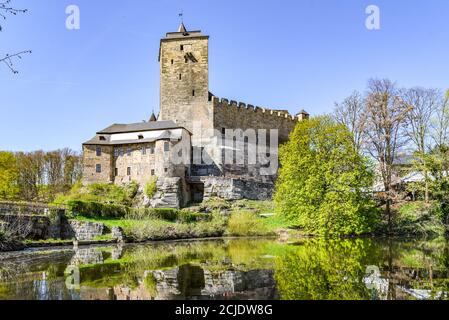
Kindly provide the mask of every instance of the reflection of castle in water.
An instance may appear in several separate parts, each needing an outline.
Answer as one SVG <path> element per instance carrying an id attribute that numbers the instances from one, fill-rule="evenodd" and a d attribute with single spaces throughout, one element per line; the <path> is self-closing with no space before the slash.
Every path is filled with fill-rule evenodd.
<path id="1" fill-rule="evenodd" d="M 189 299 L 195 300 L 216 299 L 256 299 L 260 300 L 271 299 L 278 299 L 279 297 L 277 292 L 272 270 L 262 270 L 240 271 L 235 270 L 213 271 L 205 269 L 198 265 L 193 265 L 187 264 L 173 269 L 152 271 L 146 271 L 138 286 L 133 288 L 125 285 L 119 285 L 107 290 L 100 290 L 81 286 L 81 299 L 88 299 L 140 300 L 166 300 Z M 155 289 L 149 290 L 144 281 L 148 277 L 153 277 L 155 280 Z"/>
<path id="2" fill-rule="evenodd" d="M 246 299 L 277 299 L 277 293 L 275 287 L 274 274 L 274 270 L 262 270 L 240 271 L 235 270 L 213 271 L 205 269 L 197 265 L 184 265 L 170 270 L 148 271 L 156 278 L 157 299 L 182 299 L 186 298 L 199 299 L 229 299 L 233 298 Z"/>
<path id="3" fill-rule="evenodd" d="M 403 268 L 393 267 L 390 271 L 386 270 L 382 271 L 376 266 L 368 266 L 366 275 L 362 280 L 371 293 L 371 298 L 376 300 L 407 299 L 411 297 L 418 300 L 439 299 L 448 298 L 448 292 L 439 291 L 435 291 L 428 289 L 415 289 L 410 287 L 409 282 L 414 281 L 425 280 L 429 278 L 429 270 L 418 268 Z M 447 271 L 442 271 L 432 270 L 432 278 L 436 280 L 439 279 L 445 279 L 447 276 Z"/>

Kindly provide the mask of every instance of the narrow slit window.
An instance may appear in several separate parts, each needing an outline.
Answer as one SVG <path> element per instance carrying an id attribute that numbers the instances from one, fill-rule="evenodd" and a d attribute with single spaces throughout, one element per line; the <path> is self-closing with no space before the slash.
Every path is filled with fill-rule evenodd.
<path id="1" fill-rule="evenodd" d="M 179 80 L 182 80 L 182 74 L 179 74 Z"/>
<path id="2" fill-rule="evenodd" d="M 118 176 L 118 168 L 115 168 L 115 173 L 114 171 L 115 176 Z"/>
<path id="3" fill-rule="evenodd" d="M 155 175 L 155 171 L 153 168 L 151 171 L 151 176 L 154 176 Z"/>
<path id="4" fill-rule="evenodd" d="M 127 167 L 127 175 L 130 176 L 131 174 L 131 167 Z"/>
<path id="5" fill-rule="evenodd" d="M 172 58 L 171 60 L 171 64 L 173 65 L 174 64 L 174 60 Z"/>
<path id="6" fill-rule="evenodd" d="M 184 45 L 180 45 L 180 50 L 183 51 L 184 51 Z"/>
<path id="7" fill-rule="evenodd" d="M 142 147 L 142 155 L 146 155 L 146 147 Z"/>
<path id="8" fill-rule="evenodd" d="M 192 96 L 195 96 L 195 90 L 192 90 Z"/>

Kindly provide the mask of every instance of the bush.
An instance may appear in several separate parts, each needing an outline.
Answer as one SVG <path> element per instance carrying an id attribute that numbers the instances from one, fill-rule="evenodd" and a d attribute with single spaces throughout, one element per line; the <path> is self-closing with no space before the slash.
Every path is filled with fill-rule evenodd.
<path id="1" fill-rule="evenodd" d="M 138 191 L 138 185 L 136 182 L 132 182 L 125 186 L 119 186 L 112 184 L 99 183 L 93 184 L 83 187 L 81 183 L 75 184 L 67 194 L 59 196 L 54 200 L 54 204 L 65 204 L 71 201 L 96 202 L 100 203 L 120 205 L 124 205 L 128 206 L 132 204 L 132 202 Z"/>
<path id="2" fill-rule="evenodd" d="M 227 230 L 227 234 L 234 236 L 261 236 L 268 235 L 271 233 L 265 226 L 258 216 L 255 213 L 247 211 L 239 211 L 231 214 L 228 223 Z"/>
<path id="3" fill-rule="evenodd" d="M 157 190 L 157 179 L 158 178 L 154 177 L 145 185 L 144 191 L 148 198 L 151 199 L 153 198 Z"/>
<path id="4" fill-rule="evenodd" d="M 122 218 L 126 216 L 129 212 L 130 208 L 122 205 L 108 204 L 101 203 L 99 202 L 89 201 L 71 200 L 66 203 L 68 210 L 69 216 L 75 216 L 79 215 L 90 218 L 98 217 L 111 218 Z"/>

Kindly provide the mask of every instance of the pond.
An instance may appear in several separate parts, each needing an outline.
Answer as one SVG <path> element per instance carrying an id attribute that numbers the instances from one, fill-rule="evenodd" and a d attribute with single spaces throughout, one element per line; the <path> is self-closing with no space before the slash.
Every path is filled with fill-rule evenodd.
<path id="1" fill-rule="evenodd" d="M 147 244 L 103 247 L 87 247 L 59 249 L 43 249 L 12 253 L 0 253 L 0 299 L 61 300 L 100 300 L 203 299 L 343 299 L 447 299 L 449 290 L 449 243 L 445 240 L 418 241 L 380 240 L 366 239 L 330 240 L 308 239 L 289 244 L 270 239 L 221 239 L 219 240 L 151 243 Z"/>

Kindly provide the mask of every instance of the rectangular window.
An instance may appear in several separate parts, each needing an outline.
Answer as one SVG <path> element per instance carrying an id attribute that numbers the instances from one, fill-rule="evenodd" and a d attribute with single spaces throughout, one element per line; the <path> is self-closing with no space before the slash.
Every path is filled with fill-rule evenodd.
<path id="1" fill-rule="evenodd" d="M 127 167 L 127 175 L 130 176 L 131 174 L 131 167 Z"/>
<path id="2" fill-rule="evenodd" d="M 127 151 L 127 156 L 131 156 L 131 152 L 132 152 L 131 148 L 128 148 Z"/>
<path id="3" fill-rule="evenodd" d="M 102 151 L 101 147 L 97 147 L 96 150 L 96 156 L 98 156 L 98 157 L 102 155 Z"/>
<path id="4" fill-rule="evenodd" d="M 119 155 L 119 150 L 120 149 L 116 148 L 114 150 L 114 156 L 117 158 Z"/>
<path id="5" fill-rule="evenodd" d="M 119 155 L 122 156 L 124 155 L 124 150 L 121 148 L 119 148 Z"/>
<path id="6" fill-rule="evenodd" d="M 115 168 L 115 173 L 114 171 L 115 176 L 118 176 L 118 168 Z"/>
<path id="7" fill-rule="evenodd" d="M 179 74 L 179 80 L 182 80 L 182 74 Z"/>
<path id="8" fill-rule="evenodd" d="M 144 139 L 144 136 L 142 135 L 138 135 L 138 139 L 140 140 Z"/>
<path id="9" fill-rule="evenodd" d="M 168 168 L 164 168 L 164 172 L 167 173 L 168 172 Z"/>
<path id="10" fill-rule="evenodd" d="M 184 51 L 184 45 L 180 45 L 180 50 L 183 51 Z"/>
<path id="11" fill-rule="evenodd" d="M 170 143 L 169 142 L 165 142 L 164 145 L 164 151 L 167 152 L 170 150 Z"/>
<path id="12" fill-rule="evenodd" d="M 151 176 L 154 176 L 155 175 L 155 171 L 153 168 L 151 171 Z"/>
<path id="13" fill-rule="evenodd" d="M 146 147 L 142 147 L 142 155 L 146 155 Z"/>
<path id="14" fill-rule="evenodd" d="M 192 96 L 195 96 L 195 90 L 192 90 Z"/>
<path id="15" fill-rule="evenodd" d="M 102 170 L 101 165 L 102 164 L 96 164 L 96 173 L 101 173 Z"/>
<path id="16" fill-rule="evenodd" d="M 154 147 L 151 147 L 150 150 L 150 154 L 154 154 L 155 152 L 155 151 Z"/>
<path id="17" fill-rule="evenodd" d="M 174 64 L 174 60 L 172 58 L 171 60 L 171 64 L 173 65 Z"/>
<path id="18" fill-rule="evenodd" d="M 104 136 L 100 136 L 99 139 L 101 141 L 106 141 L 106 137 Z"/>

